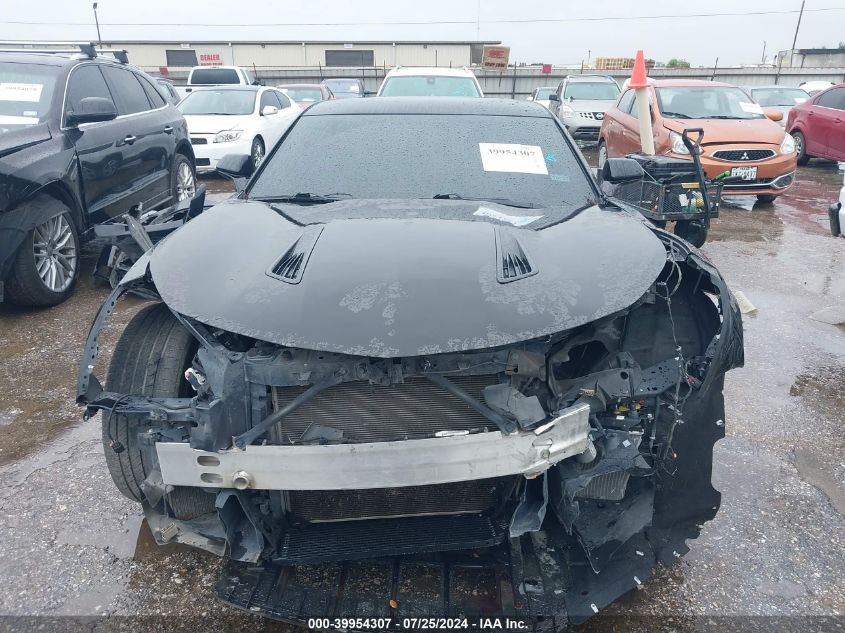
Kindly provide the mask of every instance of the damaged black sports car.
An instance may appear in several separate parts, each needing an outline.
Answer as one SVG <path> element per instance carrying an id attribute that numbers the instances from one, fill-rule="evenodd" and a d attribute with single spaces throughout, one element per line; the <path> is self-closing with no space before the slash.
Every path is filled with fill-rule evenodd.
<path id="1" fill-rule="evenodd" d="M 157 541 L 190 544 L 229 558 L 217 592 L 228 604 L 305 624 L 312 618 L 513 615 L 548 630 L 583 621 L 648 578 L 655 564 L 680 557 L 721 504 L 710 478 L 714 443 L 724 436 L 723 374 L 743 364 L 742 318 L 722 276 L 700 252 L 600 192 L 589 168 L 558 121 L 538 104 L 505 100 L 380 98 L 319 103 L 304 112 L 237 195 L 203 213 L 143 254 L 107 300 L 92 327 L 80 371 L 78 398 L 89 416 L 101 411 L 107 463 L 119 491 L 141 504 Z M 155 299 L 131 320 L 114 350 L 104 388 L 94 376 L 98 334 L 125 291 Z M 604 166 L 605 183 L 642 176 L 636 162 L 618 158 Z"/>

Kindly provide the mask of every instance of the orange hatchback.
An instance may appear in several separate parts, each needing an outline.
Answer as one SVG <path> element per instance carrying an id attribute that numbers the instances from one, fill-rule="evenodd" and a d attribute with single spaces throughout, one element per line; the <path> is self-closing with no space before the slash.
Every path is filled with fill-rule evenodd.
<path id="1" fill-rule="evenodd" d="M 740 195 L 756 195 L 761 202 L 771 202 L 793 184 L 796 167 L 796 154 L 793 140 L 776 121 L 782 118 L 781 112 L 766 112 L 740 88 L 723 83 L 693 80 L 649 80 L 649 91 L 656 153 L 679 157 L 688 157 L 689 153 L 682 141 L 681 134 L 685 128 L 702 128 L 704 132 L 700 158 L 707 178 L 711 179 L 727 171 L 735 178 L 723 188 L 723 196 Z M 608 157 L 618 157 L 641 151 L 634 89 L 628 89 L 622 93 L 615 106 L 606 112 L 600 132 L 599 145 L 599 169 Z"/>

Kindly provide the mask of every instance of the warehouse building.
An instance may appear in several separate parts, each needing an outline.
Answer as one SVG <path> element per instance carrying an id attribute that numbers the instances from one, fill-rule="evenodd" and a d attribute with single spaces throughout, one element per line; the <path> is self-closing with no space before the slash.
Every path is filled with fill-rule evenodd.
<path id="1" fill-rule="evenodd" d="M 795 49 L 779 51 L 776 64 L 782 67 L 803 68 L 838 68 L 845 67 L 845 48 L 841 47 L 833 49 L 823 48 Z"/>
<path id="2" fill-rule="evenodd" d="M 269 42 L 241 41 L 228 42 L 220 41 L 181 42 L 118 40 L 103 41 L 103 47 L 126 49 L 132 63 L 146 70 L 165 68 L 176 71 L 198 65 L 236 65 L 279 68 L 312 67 L 386 67 L 399 65 L 412 66 L 449 66 L 458 67 L 481 63 L 482 49 L 485 44 L 500 44 L 500 42 L 464 41 L 346 41 L 281 41 Z M 66 42 L 0 42 L 0 48 L 22 47 L 39 48 L 67 48 L 70 44 Z"/>

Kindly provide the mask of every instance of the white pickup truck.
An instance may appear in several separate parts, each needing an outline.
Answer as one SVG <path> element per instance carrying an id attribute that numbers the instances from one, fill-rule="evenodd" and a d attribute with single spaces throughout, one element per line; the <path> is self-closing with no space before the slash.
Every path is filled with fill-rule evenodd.
<path id="1" fill-rule="evenodd" d="M 257 85 L 261 84 L 252 71 L 244 67 L 236 66 L 196 66 L 190 69 L 186 86 L 176 87 L 182 99 L 196 87 L 224 85 Z"/>

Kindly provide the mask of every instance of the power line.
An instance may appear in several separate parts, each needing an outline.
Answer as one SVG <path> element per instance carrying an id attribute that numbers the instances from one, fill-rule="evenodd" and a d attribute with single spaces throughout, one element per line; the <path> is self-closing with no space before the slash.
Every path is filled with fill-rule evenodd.
<path id="1" fill-rule="evenodd" d="M 348 26 L 411 26 L 446 25 L 509 24 L 570 23 L 579 22 L 608 21 L 628 21 L 719 17 L 741 17 L 797 14 L 800 10 L 780 10 L 774 11 L 668 14 L 637 16 L 614 16 L 592 17 L 504 19 L 466 20 L 398 21 L 313 22 L 259 23 L 162 23 L 139 23 L 103 22 L 102 26 L 169 27 L 307 27 Z M 4 24 L 47 26 L 91 26 L 85 22 L 63 22 L 12 20 L 4 20 Z M 835 11 L 845 11 L 845 7 L 825 7 L 827 8 L 805 9 L 803 13 Z"/>

